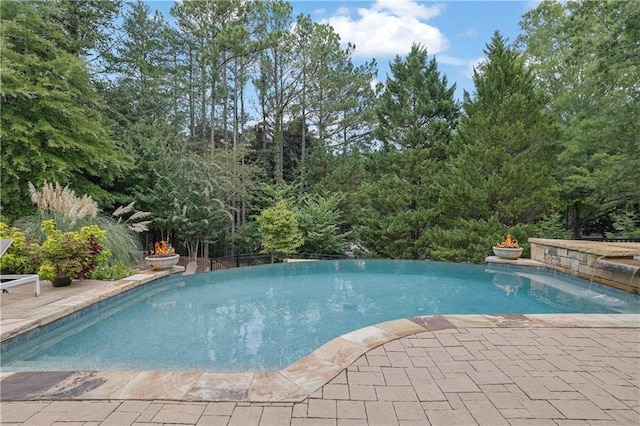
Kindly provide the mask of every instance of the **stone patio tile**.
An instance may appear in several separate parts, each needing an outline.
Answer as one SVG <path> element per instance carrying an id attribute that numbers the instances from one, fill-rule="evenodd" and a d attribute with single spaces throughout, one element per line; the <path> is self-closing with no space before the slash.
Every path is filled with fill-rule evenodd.
<path id="1" fill-rule="evenodd" d="M 471 414 L 466 410 L 435 410 L 426 412 L 429 422 L 433 425 L 442 425 L 444 426 L 449 425 L 453 426 L 466 425 L 472 425 L 477 424 Z"/>
<path id="2" fill-rule="evenodd" d="M 382 371 L 386 385 L 391 386 L 395 386 L 410 385 L 411 383 L 404 368 L 392 368 L 383 367 Z"/>
<path id="3" fill-rule="evenodd" d="M 349 385 L 384 385 L 385 383 L 384 377 L 383 373 L 371 372 L 348 372 L 347 375 Z"/>
<path id="4" fill-rule="evenodd" d="M 615 410 L 607 410 L 606 413 L 612 417 L 615 421 L 621 424 L 627 424 L 636 425 L 640 424 L 640 414 L 638 411 L 629 409 L 623 410 L 613 409 Z"/>
<path id="5" fill-rule="evenodd" d="M 292 407 L 264 407 L 261 418 L 259 424 L 261 426 L 277 426 L 289 424 L 291 420 L 292 416 Z"/>
<path id="6" fill-rule="evenodd" d="M 337 426 L 368 426 L 367 420 L 363 419 L 339 419 L 341 418 L 337 419 Z"/>
<path id="7" fill-rule="evenodd" d="M 203 404 L 182 403 L 180 404 L 164 404 L 155 416 L 153 417 L 152 422 L 163 423 L 196 423 L 203 413 L 207 406 Z"/>
<path id="8" fill-rule="evenodd" d="M 337 418 L 337 401 L 335 400 L 309 399 L 308 410 L 307 416 L 311 418 Z"/>
<path id="9" fill-rule="evenodd" d="M 488 360 L 471 360 L 467 362 L 475 371 L 482 372 L 496 372 L 500 371 L 498 367 L 492 362 Z"/>
<path id="10" fill-rule="evenodd" d="M 236 402 L 211 402 L 206 405 L 205 411 L 204 409 L 203 415 L 208 416 L 231 416 L 236 406 Z"/>
<path id="11" fill-rule="evenodd" d="M 523 400 L 521 402 L 523 407 L 530 413 L 531 417 L 541 419 L 560 419 L 565 417 L 548 402 L 550 401 L 542 400 Z"/>
<path id="12" fill-rule="evenodd" d="M 342 401 L 338 400 L 337 403 L 337 415 L 338 419 L 366 419 L 365 405 L 363 401 Z"/>
<path id="13" fill-rule="evenodd" d="M 508 384 L 513 382 L 508 376 L 503 373 L 499 371 L 486 371 L 480 372 L 472 371 L 467 373 L 471 380 L 478 385 L 499 384 Z"/>
<path id="14" fill-rule="evenodd" d="M 307 417 L 308 405 L 308 403 L 296 403 L 295 405 L 294 403 L 292 417 Z"/>
<path id="15" fill-rule="evenodd" d="M 420 401 L 425 401 L 429 402 L 434 401 L 445 401 L 446 397 L 438 386 L 434 381 L 420 380 L 413 380 L 412 384 L 417 396 Z"/>
<path id="16" fill-rule="evenodd" d="M 591 402 L 586 400 L 551 400 L 550 403 L 568 419 L 599 420 L 611 420 L 611 417 L 606 414 L 606 413 Z"/>
<path id="17" fill-rule="evenodd" d="M 327 399 L 344 400 L 349 400 L 349 386 L 346 384 L 328 384 L 323 387 L 323 398 Z"/>
<path id="18" fill-rule="evenodd" d="M 557 423 L 551 420 L 530 419 L 524 418 L 510 418 L 509 423 L 513 426 L 556 426 Z"/>
<path id="19" fill-rule="evenodd" d="M 465 406 L 479 424 L 494 425 L 508 425 L 508 423 L 498 410 L 493 406 L 489 400 L 485 399 L 479 400 L 464 401 Z"/>
<path id="20" fill-rule="evenodd" d="M 398 420 L 426 420 L 425 410 L 419 402 L 394 402 L 393 405 L 395 409 L 395 413 Z"/>
<path id="21" fill-rule="evenodd" d="M 333 379 L 329 382 L 332 384 L 348 384 L 346 372 L 346 370 L 343 371 Z"/>
<path id="22" fill-rule="evenodd" d="M 419 368 L 409 367 L 404 369 L 410 380 L 411 381 L 417 380 L 421 380 L 434 381 L 434 379 L 427 368 Z"/>
<path id="23" fill-rule="evenodd" d="M 476 384 L 466 375 L 461 374 L 459 375 L 449 375 L 448 378 L 435 380 L 440 389 L 445 393 L 450 392 L 476 392 L 480 391 Z"/>
<path id="24" fill-rule="evenodd" d="M 373 401 L 377 400 L 377 396 L 375 391 L 375 387 L 372 385 L 353 385 L 349 384 L 350 398 L 351 400 L 362 401 Z"/>
<path id="25" fill-rule="evenodd" d="M 258 426 L 263 411 L 263 407 L 243 406 L 236 406 L 230 419 L 228 425 L 231 426 Z"/>
<path id="26" fill-rule="evenodd" d="M 88 422 L 95 421 L 100 422 L 105 420 L 121 403 L 117 401 L 109 401 L 105 402 L 89 401 L 82 402 L 76 401 L 55 401 L 42 409 L 40 413 L 44 414 L 61 413 L 65 414 L 65 421 L 74 422 Z"/>
<path id="27" fill-rule="evenodd" d="M 436 363 L 437 368 L 443 373 L 466 373 L 475 370 L 468 361 L 440 361 Z"/>
<path id="28" fill-rule="evenodd" d="M 419 401 L 415 391 L 413 387 L 409 386 L 375 386 L 376 393 L 378 401 Z"/>
<path id="29" fill-rule="evenodd" d="M 304 418 L 293 418 L 291 422 L 291 426 L 336 426 L 338 420 L 334 419 L 324 419 L 312 418 L 308 419 Z"/>
<path id="30" fill-rule="evenodd" d="M 137 419 L 140 415 L 140 413 L 127 411 L 128 412 L 118 411 L 113 411 L 102 423 L 101 421 L 100 426 L 129 426 L 136 422 Z"/>
<path id="31" fill-rule="evenodd" d="M 49 413 L 45 413 L 39 412 L 30 417 L 28 420 L 23 423 L 14 423 L 18 425 L 35 426 L 48 426 L 56 424 L 60 424 L 59 421 L 64 423 L 64 425 L 69 425 L 76 424 L 84 426 L 85 422 L 81 421 L 73 422 L 69 422 L 67 421 L 69 413 L 65 412 Z M 2 416 L 2 426 L 6 425 L 4 420 L 4 416 Z"/>
<path id="32" fill-rule="evenodd" d="M 458 346 L 462 346 L 462 344 L 456 337 L 457 335 L 446 333 L 441 333 L 435 332 L 434 335 L 438 340 L 441 346 L 446 347 Z"/>
<path id="33" fill-rule="evenodd" d="M 121 403 L 116 410 L 118 412 L 132 412 L 141 413 L 146 410 L 146 408 L 152 403 L 149 401 L 127 400 Z"/>
<path id="34" fill-rule="evenodd" d="M 523 407 L 521 399 L 516 395 L 512 394 L 509 392 L 489 392 L 485 394 L 495 407 L 499 409 L 518 409 Z"/>
<path id="35" fill-rule="evenodd" d="M 395 414 L 394 408 L 392 402 L 386 402 L 368 401 L 364 403 L 369 426 L 374 426 L 378 425 L 382 426 L 386 426 L 398 424 L 398 420 Z"/>
<path id="36" fill-rule="evenodd" d="M 162 404 L 158 403 L 150 403 L 144 410 L 138 418 L 136 422 L 137 423 L 139 423 L 150 422 L 151 420 L 157 413 L 162 407 Z"/>
<path id="37" fill-rule="evenodd" d="M 450 346 L 446 348 L 447 353 L 456 361 L 462 361 L 467 360 L 467 361 L 476 359 L 465 347 L 461 346 Z"/>
<path id="38" fill-rule="evenodd" d="M 18 403 L 4 402 L 0 402 L 0 410 L 1 416 L 0 418 L 3 423 L 19 423 L 24 422 L 31 417 L 47 406 L 51 402 L 22 402 Z"/>
<path id="39" fill-rule="evenodd" d="M 391 363 L 386 355 L 371 355 L 367 354 L 366 357 L 367 361 L 370 366 L 391 366 Z"/>
<path id="40" fill-rule="evenodd" d="M 627 405 L 622 402 L 598 386 L 591 383 L 581 383 L 572 385 L 575 389 L 600 408 L 604 410 L 621 409 L 628 409 Z M 640 389 L 638 389 L 637 394 L 638 399 L 640 399 Z"/>
<path id="41" fill-rule="evenodd" d="M 413 365 L 409 357 L 406 353 L 394 352 L 387 352 L 387 357 L 392 367 L 412 367 Z"/>
<path id="42" fill-rule="evenodd" d="M 391 352 L 401 352 L 405 353 L 405 348 L 402 344 L 401 340 L 400 339 L 396 339 L 386 343 L 383 346 L 383 348 L 386 353 Z"/>
<path id="43" fill-rule="evenodd" d="M 212 416 L 202 415 L 196 425 L 197 426 L 227 426 L 230 420 L 230 416 Z M 137 422 L 134 426 L 138 426 Z"/>
<path id="44" fill-rule="evenodd" d="M 426 338 L 419 338 L 408 338 L 408 342 L 410 343 L 412 348 L 442 348 L 442 346 L 438 340 L 434 337 Z M 420 352 L 423 354 L 425 352 Z M 429 335 L 433 336 L 432 334 Z"/>

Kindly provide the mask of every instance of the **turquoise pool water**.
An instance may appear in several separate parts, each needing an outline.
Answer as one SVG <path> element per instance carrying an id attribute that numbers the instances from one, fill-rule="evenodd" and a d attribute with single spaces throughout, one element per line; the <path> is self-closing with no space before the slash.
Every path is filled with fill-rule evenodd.
<path id="1" fill-rule="evenodd" d="M 355 260 L 266 265 L 170 278 L 151 283 L 103 307 L 76 316 L 71 320 L 2 353 L 1 366 L 5 371 L 72 370 L 156 370 L 251 371 L 276 370 L 291 364 L 337 336 L 365 326 L 389 320 L 427 314 L 570 313 L 640 313 L 640 297 L 622 291 L 560 274 L 529 268 L 472 265 L 421 261 Z"/>

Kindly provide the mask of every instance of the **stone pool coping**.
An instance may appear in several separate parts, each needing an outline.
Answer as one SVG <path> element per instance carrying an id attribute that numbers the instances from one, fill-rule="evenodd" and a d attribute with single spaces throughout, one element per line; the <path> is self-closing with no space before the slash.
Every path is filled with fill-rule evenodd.
<path id="1" fill-rule="evenodd" d="M 339 336 L 288 367 L 276 372 L 239 373 L 231 374 L 202 372 L 150 371 L 78 371 L 56 372 L 0 372 L 0 401 L 34 400 L 140 400 L 267 402 L 296 402 L 303 401 L 338 375 L 367 352 L 393 340 L 420 333 L 461 328 L 640 328 L 640 314 L 508 314 L 504 315 L 427 315 L 389 321 L 362 328 Z M 181 266 L 168 271 L 145 271 L 122 280 L 85 289 L 75 294 L 25 312 L 24 318 L 2 318 L 1 333 L 3 341 L 42 325 L 47 324 L 90 305 L 156 279 L 182 271 Z"/>

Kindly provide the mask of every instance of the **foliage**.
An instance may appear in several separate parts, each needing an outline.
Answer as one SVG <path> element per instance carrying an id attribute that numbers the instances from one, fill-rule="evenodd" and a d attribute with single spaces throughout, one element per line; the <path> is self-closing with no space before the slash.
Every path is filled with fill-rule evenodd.
<path id="1" fill-rule="evenodd" d="M 104 250 L 101 244 L 107 233 L 95 225 L 83 227 L 77 232 L 63 232 L 57 229 L 53 220 L 47 220 L 42 223 L 42 227 L 47 237 L 38 251 L 38 255 L 41 262 L 39 274 L 42 279 L 51 280 L 58 274 L 73 278 L 82 278 L 88 273 L 107 260 L 111 254 L 108 250 Z"/>
<path id="2" fill-rule="evenodd" d="M 39 211 L 44 214 L 53 214 L 68 222 L 68 227 L 73 228 L 78 221 L 86 217 L 95 218 L 98 213 L 98 205 L 87 193 L 81 198 L 76 196 L 74 191 L 67 186 L 63 188 L 57 181 L 55 184 L 44 181 L 41 191 L 38 191 L 30 181 L 28 184 L 30 197 L 32 202 L 37 206 Z"/>
<path id="3" fill-rule="evenodd" d="M 5 269 L 15 273 L 33 273 L 36 268 L 34 262 L 34 250 L 33 243 L 28 240 L 26 234 L 16 227 L 10 227 L 6 222 L 0 222 L 0 238 L 5 239 L 13 239 L 12 243 L 0 259 L 0 269 Z"/>
<path id="4" fill-rule="evenodd" d="M 429 149 L 433 158 L 444 158 L 444 148 L 449 143 L 459 115 L 459 107 L 453 96 L 456 84 L 447 87 L 448 83 L 446 76 L 441 76 L 434 56 L 429 62 L 426 48 L 413 44 L 405 60 L 398 56 L 390 66 L 392 76 L 387 78 L 385 88 L 375 109 L 379 122 L 375 134 L 385 147 L 391 147 L 399 149 Z"/>
<path id="5" fill-rule="evenodd" d="M 116 177 L 127 170 L 127 160 L 120 146 L 110 137 L 110 124 L 103 110 L 101 100 L 96 94 L 84 60 L 63 48 L 68 36 L 57 24 L 55 17 L 59 10 L 54 2 L 20 1 L 7 0 L 0 3 L 0 15 L 2 19 L 2 83 L 0 89 L 2 112 L 0 116 L 0 135 L 2 139 L 1 174 L 2 197 L 0 203 L 3 214 L 14 220 L 30 211 L 26 190 L 28 181 L 41 182 L 45 180 L 64 182 L 91 194 L 95 199 L 110 202 L 113 196 L 107 190 Z"/>
<path id="6" fill-rule="evenodd" d="M 502 239 L 505 233 L 505 227 L 495 216 L 488 219 L 467 219 L 457 218 L 448 229 L 438 226 L 427 229 L 421 240 L 421 247 L 428 258 L 433 260 L 463 262 L 482 263 L 491 252 L 491 247 L 498 241 Z"/>
<path id="7" fill-rule="evenodd" d="M 87 279 L 102 280 L 118 280 L 133 275 L 136 271 L 128 266 L 123 264 L 115 264 L 111 266 L 103 265 L 99 265 L 86 276 Z"/>
<path id="8" fill-rule="evenodd" d="M 447 172 L 437 176 L 441 187 L 438 208 L 444 215 L 446 227 L 446 218 L 488 220 L 495 215 L 505 225 L 513 223 L 534 223 L 557 205 L 557 192 L 553 177 L 556 154 L 554 148 L 558 132 L 554 117 L 550 115 L 546 106 L 548 98 L 535 87 L 533 75 L 526 68 L 523 57 L 512 48 L 508 47 L 503 37 L 496 31 L 485 51 L 488 59 L 474 74 L 475 91 L 472 95 L 465 93 L 464 109 L 466 114 L 462 119 L 451 150 L 452 158 L 446 168 Z"/>
<path id="9" fill-rule="evenodd" d="M 562 150 L 559 156 L 558 176 L 562 203 L 574 238 L 580 238 L 586 226 L 628 206 L 638 206 L 640 199 L 640 153 L 637 136 L 640 132 L 640 73 L 638 67 L 640 27 L 640 10 L 637 1 L 594 2 L 590 1 L 546 1 L 524 15 L 521 25 L 524 31 L 518 40 L 539 83 L 551 96 L 550 108 L 560 120 L 562 132 L 559 142 Z"/>
<path id="10" fill-rule="evenodd" d="M 344 195 L 340 193 L 334 193 L 325 195 L 315 194 L 305 194 L 302 198 L 297 209 L 299 220 L 300 231 L 304 238 L 304 244 L 300 246 L 299 251 L 307 253 L 336 254 L 344 254 L 348 244 L 349 233 L 342 232 L 340 227 L 341 223 L 341 213 L 338 207 L 340 202 L 344 199 Z"/>
<path id="11" fill-rule="evenodd" d="M 531 235 L 539 238 L 558 239 L 569 239 L 571 236 L 571 231 L 567 230 L 564 224 L 564 219 L 558 212 L 547 215 L 545 215 L 531 227 Z"/>
<path id="12" fill-rule="evenodd" d="M 607 233 L 606 238 L 614 238 L 618 236 L 626 238 L 640 238 L 640 217 L 633 212 L 628 211 L 622 213 L 613 215 L 614 222 L 613 227 L 616 232 Z"/>
<path id="13" fill-rule="evenodd" d="M 272 207 L 265 210 L 258 216 L 257 220 L 262 241 L 263 252 L 295 253 L 300 246 L 304 243 L 304 239 L 298 224 L 298 218 L 295 212 L 289 210 L 285 202 L 281 200 Z"/>
<path id="14" fill-rule="evenodd" d="M 364 166 L 366 173 L 356 197 L 359 203 L 354 232 L 363 246 L 380 256 L 398 258 L 420 258 L 422 254 L 416 244 L 426 229 L 433 224 L 435 216 L 432 207 L 436 200 L 434 178 L 441 170 L 459 113 L 459 108 L 453 97 L 455 85 L 447 87 L 447 78 L 441 76 L 435 58 L 429 61 L 426 49 L 414 44 L 406 59 L 396 58 L 391 67 L 393 75 L 388 77 L 385 88 L 376 107 L 379 125 L 375 133 L 382 143 L 382 149 L 367 156 Z"/>

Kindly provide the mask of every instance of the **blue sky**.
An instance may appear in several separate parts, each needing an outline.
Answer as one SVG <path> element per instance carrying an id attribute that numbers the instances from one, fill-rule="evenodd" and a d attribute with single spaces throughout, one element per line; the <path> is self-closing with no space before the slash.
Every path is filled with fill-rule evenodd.
<path id="1" fill-rule="evenodd" d="M 294 17 L 301 13 L 310 15 L 316 22 L 329 23 L 340 36 L 342 41 L 355 44 L 354 62 L 358 64 L 376 58 L 379 70 L 378 79 L 384 82 L 389 71 L 389 64 L 398 54 L 402 57 L 408 53 L 413 42 L 426 46 L 430 55 L 435 54 L 441 72 L 446 75 L 450 84 L 457 82 L 456 96 L 462 99 L 462 90 L 473 91 L 472 70 L 483 58 L 483 50 L 496 28 L 513 43 L 519 32 L 519 23 L 522 15 L 537 4 L 536 0 L 522 1 L 454 1 L 392 0 L 289 0 L 294 9 Z M 174 1 L 154 1 L 149 4 L 167 14 Z"/>

